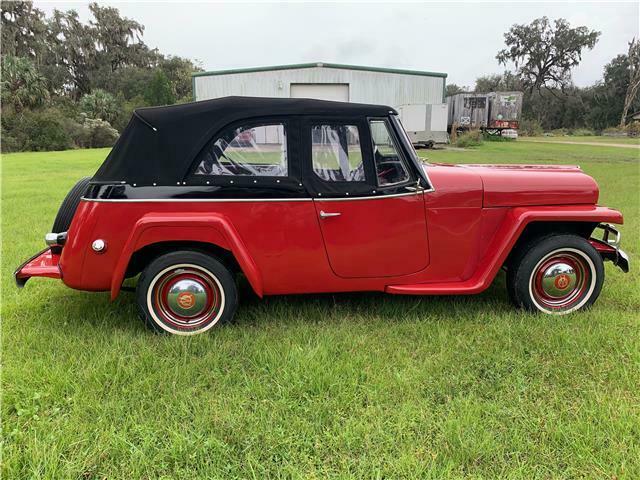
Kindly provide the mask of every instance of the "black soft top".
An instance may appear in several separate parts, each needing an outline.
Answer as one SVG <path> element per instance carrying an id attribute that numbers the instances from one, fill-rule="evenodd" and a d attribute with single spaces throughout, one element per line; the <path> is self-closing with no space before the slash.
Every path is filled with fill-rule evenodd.
<path id="1" fill-rule="evenodd" d="M 211 138 L 226 125 L 244 119 L 281 115 L 329 115 L 337 117 L 372 116 L 385 116 L 396 111 L 386 106 L 316 100 L 315 99 L 244 97 L 234 96 L 177 105 L 137 109 L 109 155 L 91 181 L 103 183 L 117 182 L 136 183 L 142 185 L 156 183 L 160 185 L 171 185 L 183 180 L 196 156 Z"/>

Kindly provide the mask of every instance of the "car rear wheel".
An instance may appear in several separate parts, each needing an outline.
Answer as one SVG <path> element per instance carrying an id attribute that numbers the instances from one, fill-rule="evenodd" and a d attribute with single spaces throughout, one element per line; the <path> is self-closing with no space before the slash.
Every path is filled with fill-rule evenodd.
<path id="1" fill-rule="evenodd" d="M 137 300 L 140 316 L 151 329 L 159 333 L 170 333 L 180 335 L 192 335 L 205 332 L 220 322 L 231 320 L 237 307 L 237 289 L 233 275 L 223 264 L 210 256 L 201 252 L 184 250 L 165 254 L 152 261 L 141 274 L 136 291 Z"/>
<path id="2" fill-rule="evenodd" d="M 604 266 L 601 256 L 584 238 L 574 235 L 554 235 L 538 239 L 519 249 L 507 271 L 507 286 L 510 298 L 516 306 L 529 310 L 553 314 L 566 314 L 592 305 L 599 295 L 604 281 Z"/>

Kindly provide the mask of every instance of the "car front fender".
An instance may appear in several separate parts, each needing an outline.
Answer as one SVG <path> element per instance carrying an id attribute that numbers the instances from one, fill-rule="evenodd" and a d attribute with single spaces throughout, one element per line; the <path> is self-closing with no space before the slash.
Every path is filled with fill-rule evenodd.
<path id="1" fill-rule="evenodd" d="M 527 225 L 533 222 L 575 222 L 606 223 L 623 224 L 623 215 L 618 211 L 605 207 L 593 205 L 564 205 L 562 206 L 534 206 L 518 207 L 510 209 L 502 223 L 494 235 L 486 252 L 479 262 L 473 275 L 467 280 L 460 282 L 439 282 L 406 285 L 406 284 L 387 285 L 385 291 L 389 293 L 415 295 L 475 294 L 484 291 L 491 283 L 502 266 Z"/>
<path id="2" fill-rule="evenodd" d="M 263 297 L 263 282 L 257 266 L 237 231 L 226 216 L 218 214 L 152 213 L 148 213 L 137 221 L 126 242 L 117 263 L 112 277 L 110 290 L 112 300 L 118 296 L 123 281 L 131 258 L 134 253 L 142 248 L 156 243 L 172 241 L 187 241 L 211 243 L 227 250 L 231 251 L 256 294 Z"/>

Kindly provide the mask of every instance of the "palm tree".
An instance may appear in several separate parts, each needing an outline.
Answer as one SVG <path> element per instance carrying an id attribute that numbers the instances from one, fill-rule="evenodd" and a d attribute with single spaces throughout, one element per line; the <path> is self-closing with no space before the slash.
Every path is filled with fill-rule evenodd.
<path id="1" fill-rule="evenodd" d="M 5 56 L 2 60 L 2 78 L 1 82 L 2 94 L 2 103 L 12 105 L 16 113 L 20 112 L 25 108 L 30 108 L 43 104 L 49 97 L 46 78 L 40 74 L 33 63 L 28 59 L 23 57 Z"/>
<path id="2" fill-rule="evenodd" d="M 101 89 L 95 89 L 92 93 L 83 95 L 80 103 L 82 111 L 88 114 L 90 118 L 99 119 L 111 122 L 116 118 L 118 110 L 117 100 L 113 95 Z"/>

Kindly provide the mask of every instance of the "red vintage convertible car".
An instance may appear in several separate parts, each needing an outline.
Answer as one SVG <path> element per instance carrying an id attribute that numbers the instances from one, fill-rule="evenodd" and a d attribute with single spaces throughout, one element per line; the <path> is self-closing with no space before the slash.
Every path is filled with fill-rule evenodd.
<path id="1" fill-rule="evenodd" d="M 323 292 L 376 291 L 412 295 L 475 294 L 487 288 L 501 268 L 506 268 L 509 295 L 515 305 L 533 311 L 564 314 L 592 305 L 600 293 L 604 278 L 604 259 L 628 271 L 628 258 L 619 248 L 619 234 L 609 223 L 623 223 L 622 213 L 599 205 L 597 182 L 574 166 L 423 164 L 416 155 L 392 107 L 311 100 L 230 97 L 188 104 L 137 110 L 109 156 L 93 177 L 81 180 L 65 198 L 47 240 L 48 248 L 20 266 L 14 273 L 18 286 L 37 276 L 61 279 L 68 287 L 90 291 L 110 291 L 112 299 L 118 295 L 124 279 L 139 275 L 136 289 L 140 315 L 153 330 L 182 334 L 200 333 L 233 316 L 237 305 L 236 276 L 242 273 L 258 296 Z M 604 231 L 601 239 L 591 238 L 598 226 Z"/>

